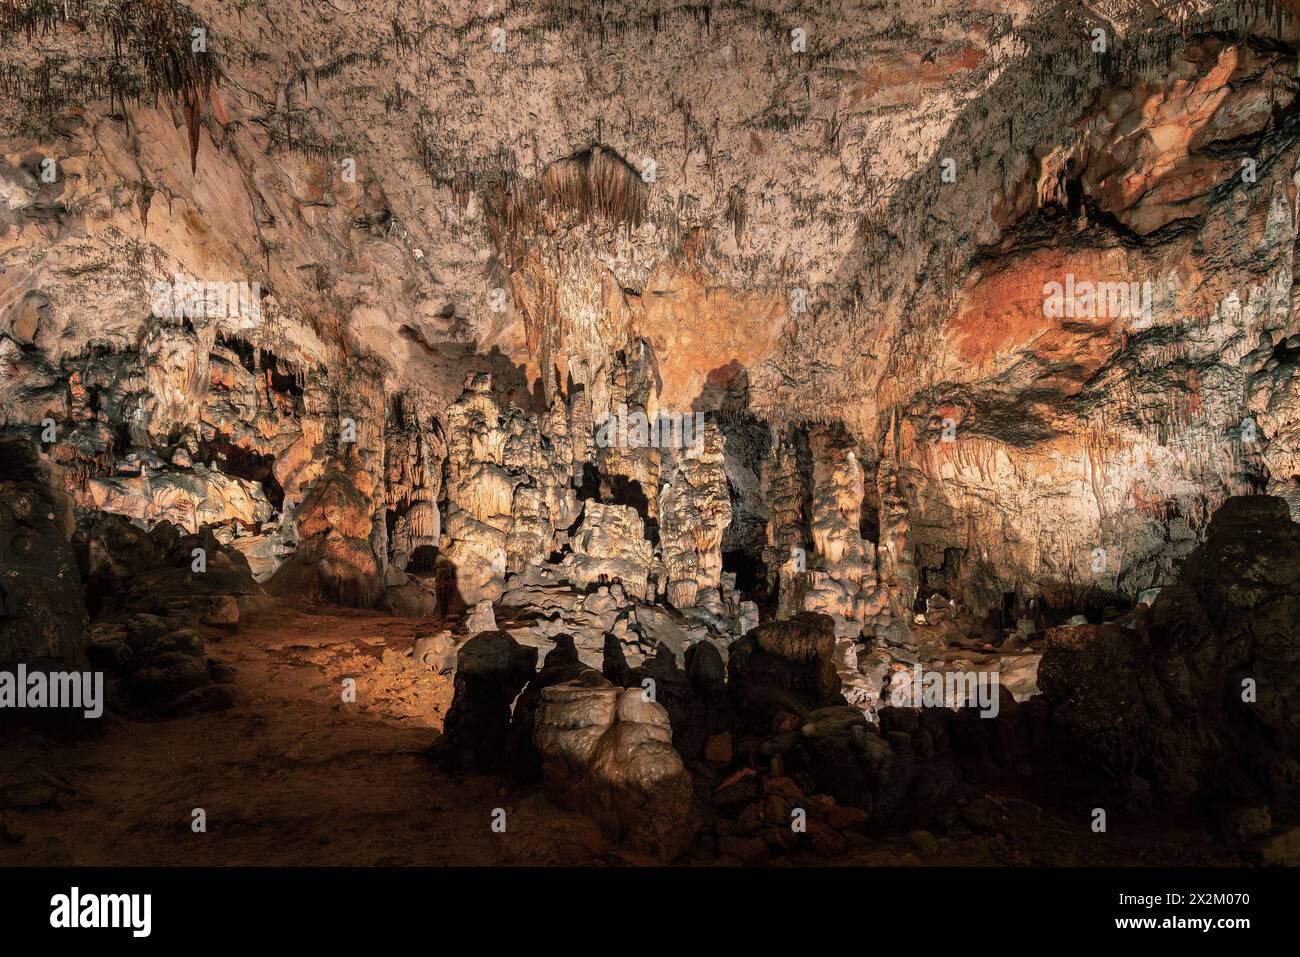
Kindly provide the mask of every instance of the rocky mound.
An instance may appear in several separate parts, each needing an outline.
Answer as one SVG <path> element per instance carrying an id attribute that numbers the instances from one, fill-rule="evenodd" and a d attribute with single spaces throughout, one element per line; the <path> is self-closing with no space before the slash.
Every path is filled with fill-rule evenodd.
<path id="1" fill-rule="evenodd" d="M 64 491 L 63 476 L 26 441 L 12 439 L 0 441 L 0 667 L 22 662 L 70 668 L 82 659 L 82 637 L 87 618 L 84 594 L 71 540 L 75 529 L 71 503 Z"/>
<path id="2" fill-rule="evenodd" d="M 1162 589 L 1151 608 L 1128 623 L 1051 630 L 1039 672 L 1039 684 L 1051 705 L 1054 726 L 1080 755 L 1123 783 L 1144 780 L 1171 796 L 1203 794 L 1241 803 L 1294 806 L 1300 764 L 1300 525 L 1291 520 L 1286 502 L 1265 495 L 1230 498 L 1211 520 L 1205 540 L 1186 560 L 1178 582 Z"/>

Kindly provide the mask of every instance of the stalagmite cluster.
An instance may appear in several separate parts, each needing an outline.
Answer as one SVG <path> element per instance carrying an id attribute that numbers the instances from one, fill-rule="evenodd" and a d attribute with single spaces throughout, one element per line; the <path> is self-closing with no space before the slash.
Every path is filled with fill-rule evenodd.
<path id="1" fill-rule="evenodd" d="M 377 648 L 396 627 L 411 646 L 327 657 L 325 668 L 387 666 L 449 690 L 431 756 L 442 773 L 507 775 L 652 859 L 703 853 L 740 861 L 863 850 L 861 827 L 930 826 L 993 778 L 1076 758 L 1101 777 L 1249 809 L 1293 800 L 1295 776 L 1295 540 L 1300 513 L 1300 11 L 1268 2 L 1162 4 L 939 1 L 917 4 L 646 5 L 395 3 L 325 13 L 308 4 L 0 2 L 0 540 L 0 663 L 91 663 L 109 674 L 110 708 L 149 719 L 237 709 L 241 685 L 214 645 L 283 619 L 322 636 L 280 635 L 276 650 L 330 647 L 337 623 L 365 623 Z M 1192 733 L 1251 751 L 1220 766 L 1190 742 Z M 1226 706 L 1241 681 L 1268 678 L 1255 713 Z M 369 713 L 375 689 L 330 705 L 331 715 Z"/>

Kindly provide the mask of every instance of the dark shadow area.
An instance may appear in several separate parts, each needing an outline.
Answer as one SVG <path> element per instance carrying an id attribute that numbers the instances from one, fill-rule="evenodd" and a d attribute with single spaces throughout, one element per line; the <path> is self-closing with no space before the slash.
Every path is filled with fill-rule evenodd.
<path id="1" fill-rule="evenodd" d="M 268 500 L 277 513 L 283 509 L 284 491 L 275 477 L 273 469 L 276 456 L 269 454 L 259 454 L 220 437 L 199 441 L 198 461 L 233 477 L 259 483 Z"/>

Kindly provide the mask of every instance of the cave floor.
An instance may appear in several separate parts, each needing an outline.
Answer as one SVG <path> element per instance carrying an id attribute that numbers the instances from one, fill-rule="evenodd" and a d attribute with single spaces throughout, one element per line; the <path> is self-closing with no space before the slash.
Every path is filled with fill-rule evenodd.
<path id="1" fill-rule="evenodd" d="M 518 788 L 500 777 L 443 775 L 420 753 L 431 743 L 452 700 L 452 679 L 413 663 L 409 648 L 428 624 L 339 609 L 315 614 L 287 611 L 208 644 L 207 653 L 236 669 L 234 709 L 162 721 L 137 721 L 106 713 L 95 736 L 73 741 L 53 739 L 33 731 L 6 732 L 0 767 L 0 789 L 0 865 L 557 865 L 650 863 L 604 839 L 591 820 L 552 807 L 536 787 Z M 936 836 L 855 834 L 846 853 L 832 860 L 804 857 L 775 859 L 782 863 L 873 865 L 1090 864 L 1231 864 L 1240 861 L 1195 824 L 1174 822 L 1157 810 L 1114 820 L 1108 834 L 1090 832 L 1087 807 L 1045 809 L 1025 795 L 988 794 L 992 821 L 982 834 L 961 826 Z M 689 863 L 737 863 L 711 853 L 706 840 L 687 854 Z M 495 834 L 490 825 L 495 808 L 507 810 L 507 832 Z M 341 701 L 345 678 L 356 679 L 356 704 Z M 206 812 L 207 832 L 196 833 L 191 825 L 196 807 Z"/>
<path id="2" fill-rule="evenodd" d="M 598 831 L 587 819 L 552 808 L 535 788 L 511 792 L 507 782 L 484 777 L 447 778 L 419 753 L 432 741 L 452 698 L 452 679 L 414 665 L 407 654 L 421 623 L 339 610 L 326 615 L 289 614 L 275 624 L 263 622 L 207 645 L 207 654 L 235 667 L 237 704 L 232 710 L 164 721 L 131 721 L 107 714 L 99 737 L 55 746 L 33 733 L 3 748 L 2 761 L 16 773 L 32 763 L 76 789 L 56 795 L 51 805 L 6 811 L 9 825 L 25 835 L 19 844 L 0 839 L 0 864 L 141 865 L 313 865 L 568 864 L 593 862 L 606 850 Z M 489 825 L 494 807 L 507 809 L 507 833 L 494 834 Z M 193 808 L 206 811 L 207 833 L 194 833 L 191 824 Z M 356 704 L 342 702 L 343 679 L 356 680 Z"/>

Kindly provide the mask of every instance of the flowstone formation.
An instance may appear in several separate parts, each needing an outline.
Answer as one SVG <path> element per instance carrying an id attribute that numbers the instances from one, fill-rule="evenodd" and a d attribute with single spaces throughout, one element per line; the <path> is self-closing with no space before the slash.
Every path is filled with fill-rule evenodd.
<path id="1" fill-rule="evenodd" d="M 1300 12 L 1283 2 L 940 0 L 922 5 L 563 3 L 381 2 L 346 12 L 307 2 L 75 0 L 0 4 L 0 665 L 91 661 L 112 671 L 111 707 L 149 718 L 234 708 L 239 686 L 207 644 L 281 613 L 419 621 L 412 661 L 455 685 L 434 755 L 446 773 L 509 773 L 648 855 L 672 860 L 698 847 L 748 862 L 790 852 L 843 853 L 848 829 L 923 817 L 980 776 L 969 764 L 990 753 L 1004 770 L 1069 754 L 1105 780 L 1251 805 L 1290 801 L 1294 645 L 1292 520 L 1300 519 L 1300 322 L 1294 312 L 1300 232 Z M 997 677 L 1000 719 L 971 721 L 968 694 L 943 693 L 937 715 L 918 697 L 922 674 Z M 1188 743 L 1190 733 L 1237 743 L 1251 758 L 1219 765 Z M 1260 683 L 1245 711 L 1222 700 L 1238 679 Z M 795 809 L 808 812 L 807 837 L 774 836 Z"/>

